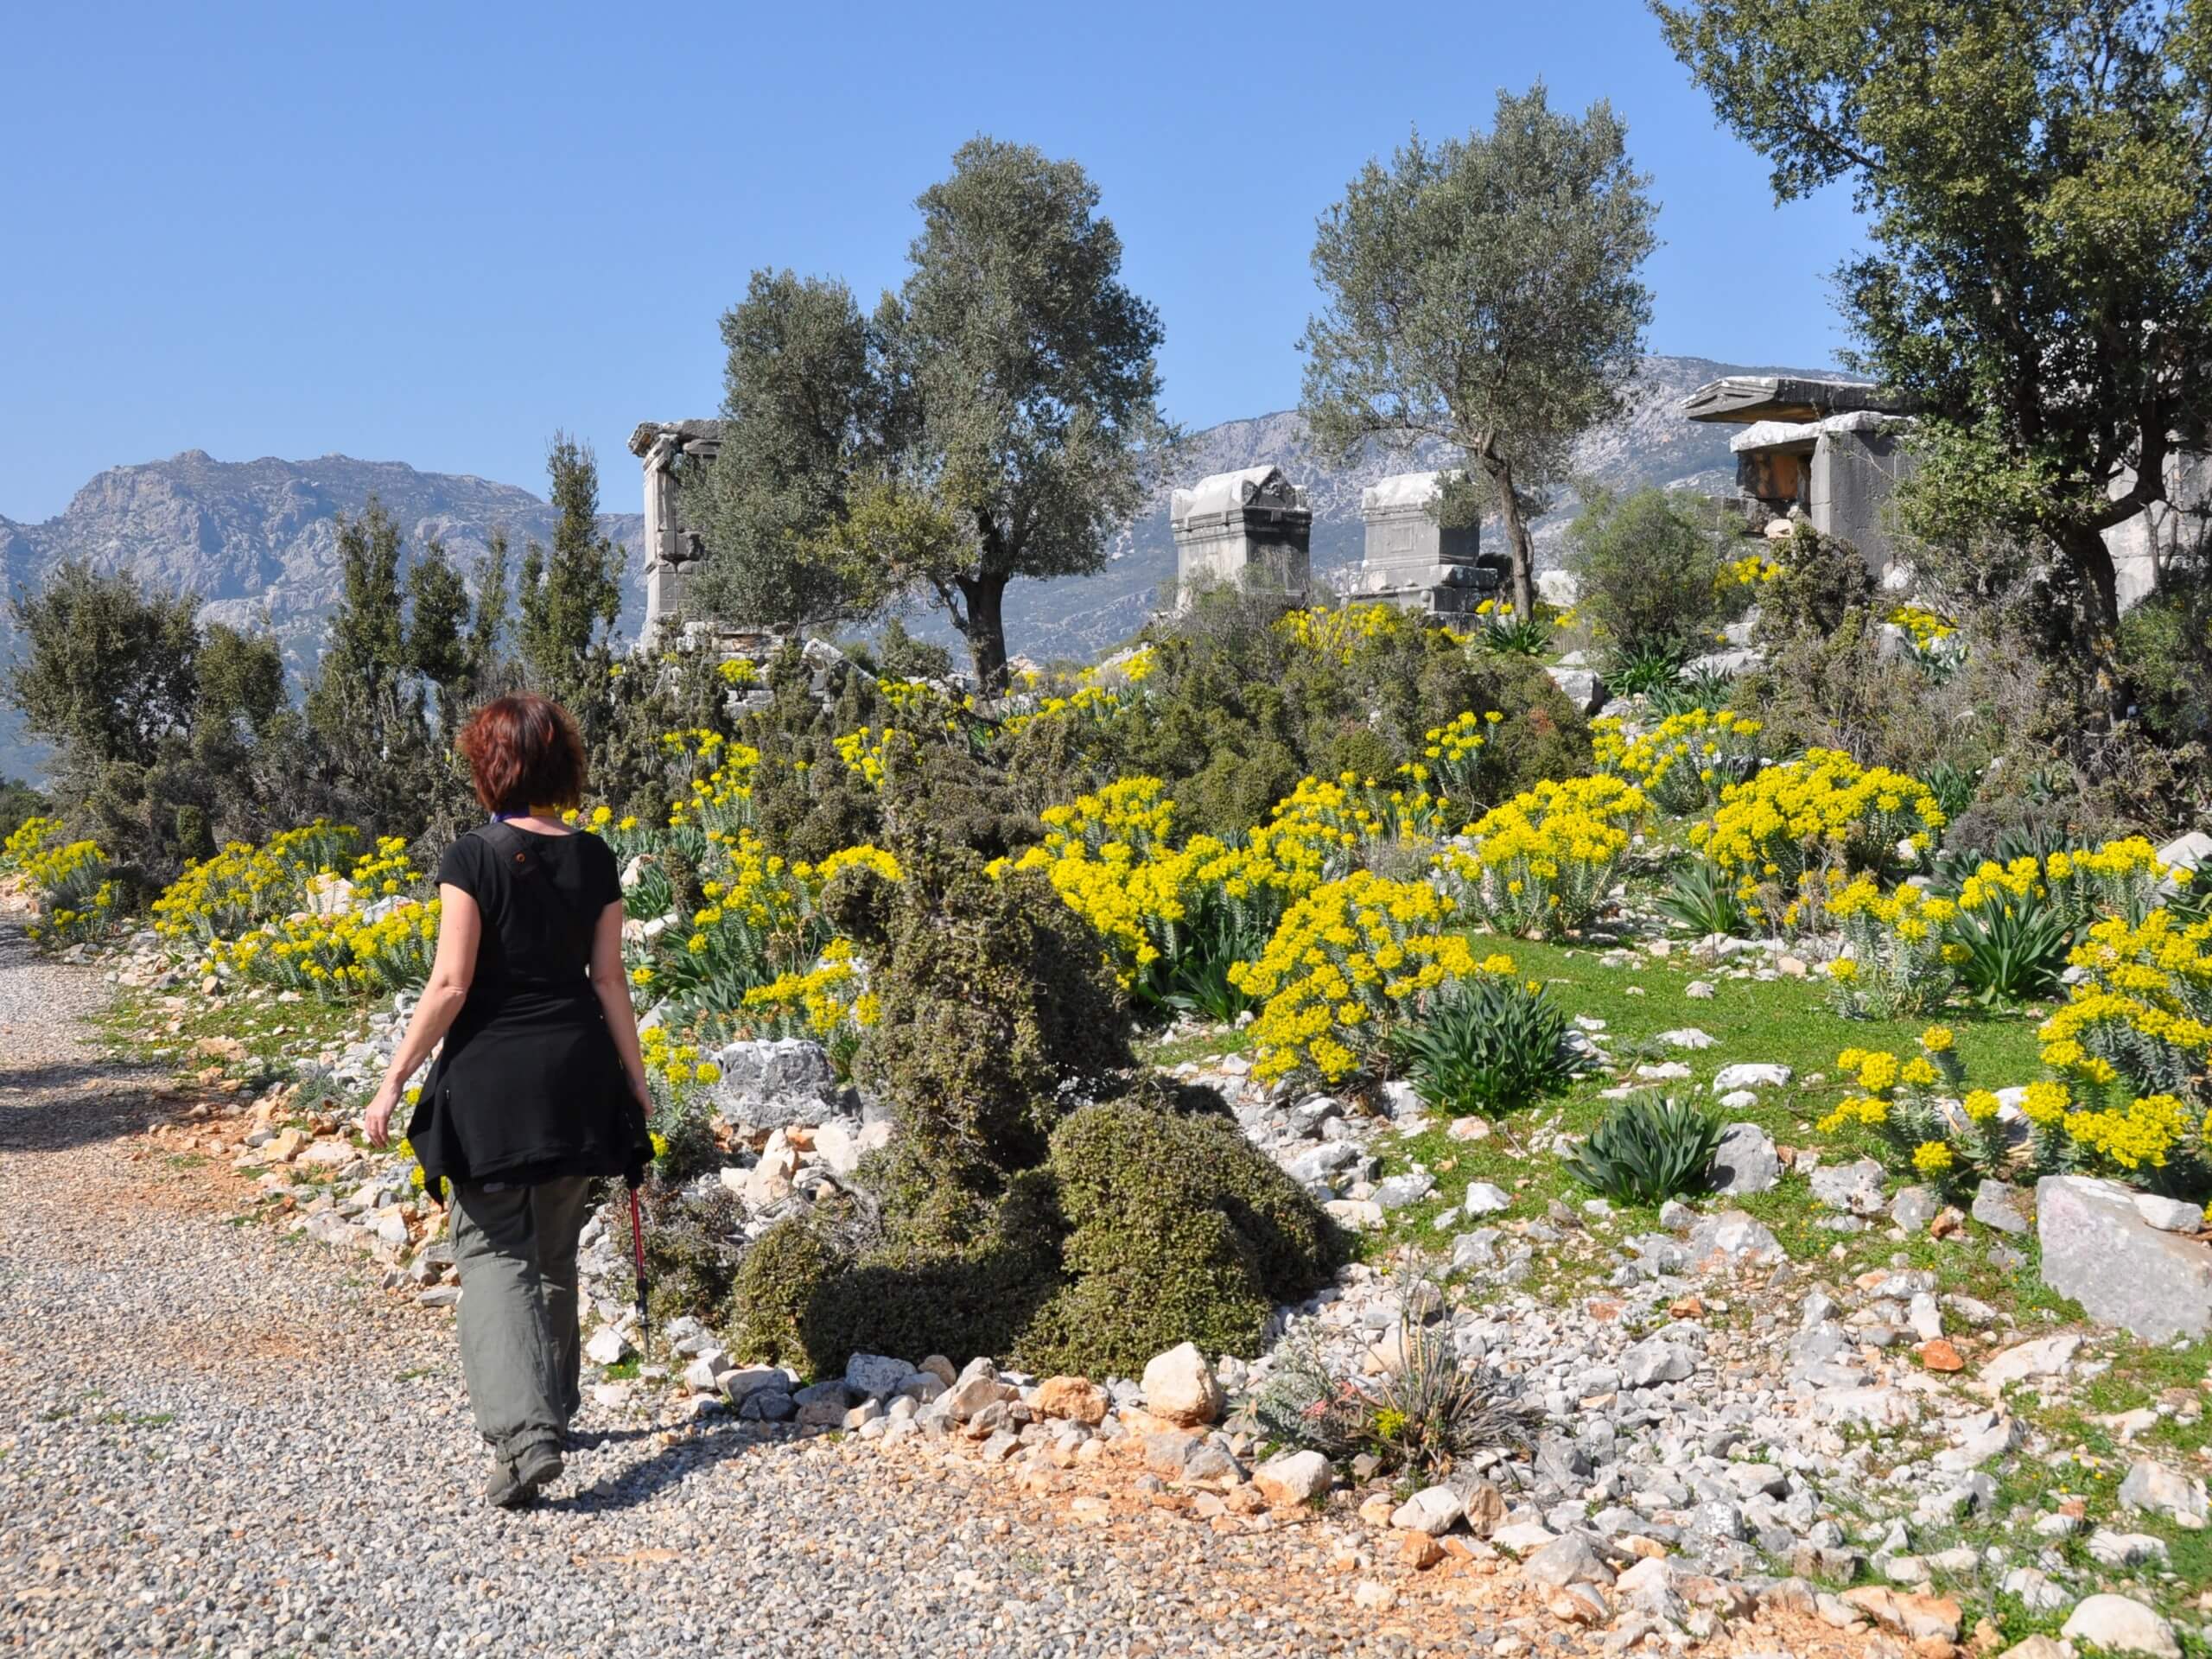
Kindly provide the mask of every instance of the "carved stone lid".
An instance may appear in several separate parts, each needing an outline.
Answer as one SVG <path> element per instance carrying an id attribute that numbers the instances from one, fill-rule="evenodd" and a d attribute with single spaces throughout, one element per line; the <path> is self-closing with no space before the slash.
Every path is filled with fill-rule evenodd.
<path id="1" fill-rule="evenodd" d="M 1730 375 L 1701 386 L 1681 402 L 1680 410 L 1687 418 L 1702 422 L 1743 423 L 1766 421 L 1804 423 L 1852 410 L 1905 413 L 1906 404 L 1866 381 L 1774 374 Z"/>
<path id="2" fill-rule="evenodd" d="M 633 429 L 626 446 L 632 454 L 643 458 L 660 437 L 668 436 L 687 444 L 693 442 L 716 443 L 720 441 L 721 423 L 718 418 L 696 418 L 677 422 L 642 422 Z"/>
<path id="3" fill-rule="evenodd" d="M 1361 501 L 1363 517 L 1410 510 L 1426 510 L 1439 494 L 1440 474 L 1433 470 L 1389 475 L 1363 489 Z"/>
<path id="4" fill-rule="evenodd" d="M 1855 410 L 1808 423 L 1761 421 L 1750 423 L 1730 439 L 1731 452 L 1771 451 L 1811 454 L 1822 434 L 1854 431 L 1878 431 L 1898 419 L 1872 410 Z"/>
<path id="5" fill-rule="evenodd" d="M 1179 524 L 1195 518 L 1224 515 L 1249 509 L 1301 512 L 1311 511 L 1305 491 L 1287 480 L 1278 467 L 1262 465 L 1204 477 L 1190 488 L 1173 490 L 1171 500 L 1171 522 Z"/>

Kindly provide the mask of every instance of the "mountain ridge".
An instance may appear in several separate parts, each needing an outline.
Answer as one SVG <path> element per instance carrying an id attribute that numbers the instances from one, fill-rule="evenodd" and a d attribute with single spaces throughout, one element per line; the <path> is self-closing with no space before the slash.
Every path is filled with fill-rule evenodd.
<path id="1" fill-rule="evenodd" d="M 273 456 L 226 462 L 194 448 L 162 460 L 107 467 L 80 487 L 60 514 L 34 524 L 0 518 L 0 576 L 10 595 L 34 588 L 55 563 L 74 557 L 200 597 L 203 616 L 243 627 L 269 626 L 296 674 L 312 665 L 337 594 L 336 515 L 359 513 L 373 493 L 397 521 L 410 559 L 435 537 L 466 573 L 473 570 L 494 527 L 505 527 L 518 556 L 529 539 L 550 540 L 555 511 L 530 490 L 470 474 L 423 472 L 407 462 L 330 454 L 293 461 Z M 1272 462 L 1307 489 L 1314 508 L 1313 566 L 1318 578 L 1357 560 L 1361 551 L 1360 491 L 1383 475 L 1437 465 L 1436 445 L 1394 454 L 1376 448 L 1343 466 L 1324 460 L 1294 410 L 1217 423 L 1180 441 L 1141 512 L 1112 539 L 1105 568 L 1096 576 L 1015 583 L 1007 600 L 1010 648 L 1037 659 L 1091 656 L 1135 632 L 1176 567 L 1167 516 L 1170 491 L 1208 474 Z M 1592 433 L 1576 448 L 1577 471 L 1618 489 L 1648 483 L 1717 484 L 1732 476 L 1727 427 L 1698 425 L 1680 416 L 1678 401 L 1700 384 L 1726 373 L 1775 372 L 1693 356 L 1652 356 L 1621 418 Z M 599 522 L 630 554 L 620 627 L 632 635 L 643 620 L 642 515 L 603 512 Z M 1552 563 L 1576 503 L 1567 490 L 1536 523 L 1540 563 Z M 12 711 L 0 711 L 0 772 L 19 773 L 35 762 Z M 618 464 L 601 478 L 602 499 L 620 502 L 638 488 L 628 466 Z M 12 615 L 0 607 L 0 663 L 13 659 L 18 645 Z M 950 639 L 950 624 L 934 609 L 914 617 L 918 631 Z"/>

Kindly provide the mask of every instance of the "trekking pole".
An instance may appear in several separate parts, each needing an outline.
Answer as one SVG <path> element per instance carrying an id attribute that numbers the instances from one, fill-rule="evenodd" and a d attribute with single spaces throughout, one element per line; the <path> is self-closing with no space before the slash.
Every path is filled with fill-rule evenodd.
<path id="1" fill-rule="evenodd" d="M 627 1191 L 632 1236 L 636 1291 L 636 1304 L 639 1329 L 639 1348 L 641 1357 L 645 1354 L 648 1334 L 648 1282 L 643 1241 L 641 1212 L 637 1188 L 633 1186 Z"/>

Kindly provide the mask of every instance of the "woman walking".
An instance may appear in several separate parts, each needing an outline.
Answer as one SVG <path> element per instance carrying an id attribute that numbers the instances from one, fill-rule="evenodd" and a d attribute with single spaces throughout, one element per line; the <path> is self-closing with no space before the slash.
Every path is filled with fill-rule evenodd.
<path id="1" fill-rule="evenodd" d="M 579 804 L 585 786 L 585 754 L 569 715 L 544 697 L 525 695 L 496 699 L 474 714 L 456 741 L 492 822 L 459 837 L 436 871 L 442 912 L 433 969 L 404 1039 L 365 1116 L 366 1138 L 381 1147 L 407 1079 L 444 1038 L 407 1130 L 429 1192 L 442 1203 L 450 1181 L 451 1231 L 462 1291 L 458 1319 L 464 1377 L 477 1425 L 493 1452 L 486 1499 L 503 1508 L 523 1504 L 563 1471 L 562 1446 L 580 1400 L 576 1249 L 593 1178 L 621 1174 L 634 1187 L 649 1154 L 644 1071 L 620 949 L 623 909 L 614 855 L 597 836 L 569 830 L 559 813 Z"/>

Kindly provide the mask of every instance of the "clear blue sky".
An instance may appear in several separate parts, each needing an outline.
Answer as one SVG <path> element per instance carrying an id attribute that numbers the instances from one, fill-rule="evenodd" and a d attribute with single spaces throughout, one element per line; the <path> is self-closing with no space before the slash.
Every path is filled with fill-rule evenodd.
<path id="1" fill-rule="evenodd" d="M 842 275 L 867 302 L 899 276 L 918 194 L 975 132 L 1032 143 L 1089 167 L 1127 246 L 1126 278 L 1160 308 L 1167 413 L 1192 428 L 1295 403 L 1313 222 L 1358 165 L 1420 129 L 1440 137 L 1487 122 L 1497 88 L 1545 79 L 1560 104 L 1611 98 L 1662 204 L 1653 348 L 1748 361 L 1824 365 L 1841 346 L 1827 277 L 1857 233 L 1843 199 L 1775 208 L 1758 160 L 1720 130 L 1634 0 L 1428 4 L 1283 7 L 947 5 L 317 4 L 56 6 L 1 0 L 0 515 L 31 521 L 55 513 L 97 469 L 199 447 L 224 460 L 344 453 L 541 487 L 547 435 L 564 427 L 597 446 L 607 506 L 636 509 L 626 434 L 638 420 L 713 413 L 721 393 L 717 318 L 761 264 Z"/>

